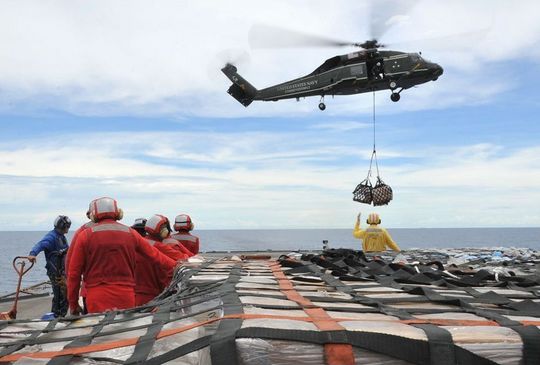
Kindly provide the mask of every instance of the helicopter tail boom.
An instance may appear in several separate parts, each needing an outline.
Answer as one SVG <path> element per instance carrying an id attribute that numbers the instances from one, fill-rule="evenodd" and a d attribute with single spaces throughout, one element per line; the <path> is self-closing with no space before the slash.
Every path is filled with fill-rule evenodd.
<path id="1" fill-rule="evenodd" d="M 228 90 L 228 93 L 232 96 L 243 105 L 246 107 L 251 104 L 255 97 L 257 93 L 257 89 L 237 73 L 237 69 L 234 65 L 228 64 L 221 70 L 233 83 Z"/>

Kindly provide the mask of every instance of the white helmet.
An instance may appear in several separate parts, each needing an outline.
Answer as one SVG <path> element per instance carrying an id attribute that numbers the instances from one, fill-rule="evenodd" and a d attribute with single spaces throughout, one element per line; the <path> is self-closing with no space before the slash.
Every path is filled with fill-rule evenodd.
<path id="1" fill-rule="evenodd" d="M 194 224 L 193 224 L 190 216 L 186 214 L 181 214 L 176 216 L 174 225 L 174 229 L 177 231 L 185 230 L 190 231 L 194 228 Z"/>
<path id="2" fill-rule="evenodd" d="M 96 222 L 108 218 L 116 220 L 121 220 L 123 216 L 123 211 L 119 208 L 116 200 L 108 197 L 102 197 L 95 200 L 91 202 L 91 207 L 90 212 L 92 219 Z"/>
<path id="3" fill-rule="evenodd" d="M 146 232 L 150 235 L 155 236 L 159 236 L 163 226 L 166 225 L 166 227 L 169 231 L 170 233 L 170 224 L 168 218 L 162 215 L 156 214 L 151 217 L 147 220 L 144 228 Z"/>

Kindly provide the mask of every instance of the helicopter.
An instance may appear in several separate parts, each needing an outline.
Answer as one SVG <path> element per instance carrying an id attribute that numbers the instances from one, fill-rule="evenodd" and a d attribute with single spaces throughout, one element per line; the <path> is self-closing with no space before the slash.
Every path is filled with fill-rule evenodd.
<path id="1" fill-rule="evenodd" d="M 275 101 L 294 98 L 298 99 L 310 96 L 321 96 L 320 102 L 318 106 L 321 111 L 327 109 L 323 98 L 328 95 L 349 95 L 389 89 L 391 92 L 390 99 L 395 102 L 399 101 L 401 92 L 414 86 L 431 81 L 436 81 L 443 73 L 443 68 L 439 65 L 423 58 L 420 53 L 411 53 L 380 49 L 386 47 L 375 39 L 359 43 L 349 43 L 335 42 L 336 46 L 350 45 L 358 47 L 362 50 L 343 55 L 339 55 L 328 59 L 308 75 L 259 90 L 238 74 L 237 67 L 228 62 L 221 70 L 233 83 L 227 91 L 230 95 L 246 107 L 254 101 Z"/>
<path id="2" fill-rule="evenodd" d="M 387 44 L 378 43 L 384 34 L 395 26 L 406 25 L 411 12 L 418 4 L 418 0 L 374 0 L 356 4 L 368 16 L 365 23 L 368 31 L 367 41 L 360 43 L 346 41 L 265 24 L 254 24 L 249 31 L 248 40 L 251 48 L 346 47 L 354 47 L 358 49 L 354 52 L 329 58 L 312 72 L 304 76 L 259 90 L 238 74 L 237 69 L 233 62 L 229 62 L 220 70 L 233 82 L 228 90 L 229 94 L 246 107 L 256 100 L 267 101 L 274 101 L 312 96 L 320 96 L 319 109 L 326 110 L 324 96 L 348 95 L 385 90 L 391 90 L 390 99 L 395 102 L 399 101 L 401 92 L 414 86 L 437 80 L 443 73 L 443 68 L 439 65 L 423 58 L 420 52 L 415 53 L 387 50 Z M 426 38 L 392 44 L 392 48 L 398 45 L 412 44 L 424 41 L 436 41 L 436 44 L 444 43 L 442 38 Z M 454 34 L 458 40 L 470 34 Z M 453 38 L 445 37 L 447 42 Z"/>

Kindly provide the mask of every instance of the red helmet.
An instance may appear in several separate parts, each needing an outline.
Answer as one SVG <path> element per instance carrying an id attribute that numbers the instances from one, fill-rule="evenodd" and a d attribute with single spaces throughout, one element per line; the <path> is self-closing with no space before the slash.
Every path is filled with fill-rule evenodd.
<path id="1" fill-rule="evenodd" d="M 174 229 L 177 231 L 185 230 L 189 231 L 193 229 L 193 224 L 190 216 L 186 214 L 181 214 L 176 216 L 174 225 Z"/>
<path id="2" fill-rule="evenodd" d="M 90 213 L 94 221 L 99 221 L 108 218 L 116 220 L 122 219 L 123 213 L 121 209 L 119 208 L 116 200 L 108 197 L 103 197 L 94 200 L 90 203 L 91 207 L 90 209 Z"/>
<path id="3" fill-rule="evenodd" d="M 170 224 L 168 218 L 162 215 L 156 214 L 151 217 L 146 221 L 145 230 L 149 235 L 155 236 L 159 236 L 162 228 L 165 223 L 169 231 L 171 231 L 170 226 Z"/>

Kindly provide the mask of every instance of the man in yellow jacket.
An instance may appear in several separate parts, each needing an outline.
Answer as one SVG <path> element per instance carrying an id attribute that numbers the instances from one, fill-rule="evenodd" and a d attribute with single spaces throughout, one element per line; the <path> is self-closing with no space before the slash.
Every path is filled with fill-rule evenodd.
<path id="1" fill-rule="evenodd" d="M 385 251 L 387 247 L 399 253 L 400 249 L 398 246 L 392 239 L 386 229 L 378 226 L 381 222 L 379 215 L 375 213 L 371 213 L 368 217 L 367 222 L 369 226 L 365 231 L 360 228 L 360 222 L 361 214 L 358 214 L 353 234 L 354 238 L 362 239 L 363 252 Z"/>

